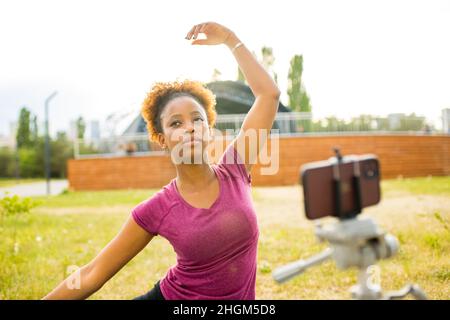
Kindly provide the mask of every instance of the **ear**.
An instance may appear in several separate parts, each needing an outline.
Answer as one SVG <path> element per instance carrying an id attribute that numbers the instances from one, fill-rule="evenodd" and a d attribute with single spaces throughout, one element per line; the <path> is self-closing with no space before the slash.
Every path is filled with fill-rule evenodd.
<path id="1" fill-rule="evenodd" d="M 159 133 L 158 136 L 158 142 L 161 148 L 165 149 L 166 147 L 167 149 L 167 145 L 165 143 L 165 138 L 163 134 Z"/>
<path id="2" fill-rule="evenodd" d="M 209 131 L 210 141 L 213 141 L 214 139 L 215 132 L 214 127 L 210 126 L 209 127 Z"/>

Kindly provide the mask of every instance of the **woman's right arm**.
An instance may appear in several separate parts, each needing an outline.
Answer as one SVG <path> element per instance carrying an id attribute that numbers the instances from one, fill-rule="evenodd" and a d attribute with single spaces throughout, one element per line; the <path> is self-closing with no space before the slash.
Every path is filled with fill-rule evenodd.
<path id="1" fill-rule="evenodd" d="M 79 272 L 76 272 L 67 278 L 62 282 L 52 291 L 42 299 L 56 299 L 60 300 L 67 299 L 85 299 L 97 291 L 112 277 L 150 242 L 153 236 L 138 225 L 130 214 L 130 216 L 120 231 L 92 261 L 80 268 Z M 80 283 L 79 288 L 71 288 L 75 282 L 75 277 L 79 277 Z"/>

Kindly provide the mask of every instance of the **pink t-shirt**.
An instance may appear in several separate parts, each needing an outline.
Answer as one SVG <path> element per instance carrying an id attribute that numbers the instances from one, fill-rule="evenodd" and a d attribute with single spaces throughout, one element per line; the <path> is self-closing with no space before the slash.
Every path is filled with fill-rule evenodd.
<path id="1" fill-rule="evenodd" d="M 132 211 L 132 215 L 137 223 L 149 233 L 162 236 L 170 242 L 177 254 L 177 264 L 171 267 L 160 283 L 160 289 L 166 300 L 192 300 L 196 299 L 209 300 L 215 299 L 232 300 L 254 300 L 257 263 L 257 251 L 259 232 L 256 214 L 252 203 L 251 188 L 251 175 L 246 169 L 232 143 L 230 143 L 218 163 L 211 165 L 218 179 L 220 186 L 219 196 L 209 209 L 196 208 L 187 203 L 179 193 L 174 179 L 151 197 L 137 205 Z"/>

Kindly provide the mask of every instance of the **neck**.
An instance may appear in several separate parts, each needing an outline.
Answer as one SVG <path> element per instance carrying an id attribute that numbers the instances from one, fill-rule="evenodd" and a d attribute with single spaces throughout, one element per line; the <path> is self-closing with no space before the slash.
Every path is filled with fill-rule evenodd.
<path id="1" fill-rule="evenodd" d="M 181 164 L 176 166 L 177 176 L 176 181 L 179 188 L 183 187 L 186 190 L 191 190 L 193 191 L 201 189 L 208 185 L 215 179 L 215 175 L 214 171 L 211 166 L 207 163 L 200 164 L 191 164 L 187 165 L 185 164 Z"/>

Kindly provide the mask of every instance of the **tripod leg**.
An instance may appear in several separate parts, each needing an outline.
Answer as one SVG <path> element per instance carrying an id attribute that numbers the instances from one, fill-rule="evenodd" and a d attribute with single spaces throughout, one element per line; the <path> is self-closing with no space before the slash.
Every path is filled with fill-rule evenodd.
<path id="1" fill-rule="evenodd" d="M 319 264 L 329 259 L 332 255 L 333 250 L 330 248 L 328 248 L 316 255 L 305 260 L 298 260 L 287 265 L 277 268 L 273 273 L 273 277 L 276 281 L 280 283 L 284 282 L 297 275 L 303 272 L 308 268 L 315 265 Z"/>
<path id="2" fill-rule="evenodd" d="M 411 294 L 415 299 L 420 300 L 425 300 L 427 299 L 426 295 L 421 289 L 418 285 L 412 285 L 410 284 L 397 291 L 389 292 L 384 296 L 384 299 L 392 300 L 397 299 L 402 299 L 405 297 L 409 294 Z"/>
<path id="3" fill-rule="evenodd" d="M 381 289 L 378 284 L 373 284 L 369 281 L 371 276 L 368 268 L 360 268 L 358 276 L 358 284 L 351 288 L 352 299 L 369 300 L 376 300 L 382 298 Z"/>

